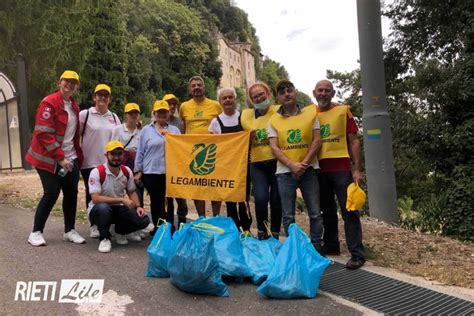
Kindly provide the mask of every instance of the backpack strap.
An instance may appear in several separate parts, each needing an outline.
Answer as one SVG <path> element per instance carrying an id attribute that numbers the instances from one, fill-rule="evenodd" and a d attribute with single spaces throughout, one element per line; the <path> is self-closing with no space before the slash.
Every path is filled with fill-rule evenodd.
<path id="1" fill-rule="evenodd" d="M 87 109 L 87 112 L 86 117 L 84 123 L 82 132 L 81 136 L 82 140 L 86 129 L 86 128 L 89 116 L 90 110 L 91 109 Z"/>
<path id="2" fill-rule="evenodd" d="M 97 168 L 99 173 L 100 182 L 101 186 L 104 182 L 106 177 L 106 173 L 105 166 L 102 164 L 95 167 Z"/>
<path id="3" fill-rule="evenodd" d="M 104 164 L 102 164 L 95 167 L 98 169 L 99 173 L 100 181 L 101 185 L 105 182 L 106 176 L 106 168 Z M 126 166 L 122 165 L 120 165 L 121 170 L 124 175 L 126 176 L 128 182 L 128 180 L 130 175 L 128 170 Z"/>

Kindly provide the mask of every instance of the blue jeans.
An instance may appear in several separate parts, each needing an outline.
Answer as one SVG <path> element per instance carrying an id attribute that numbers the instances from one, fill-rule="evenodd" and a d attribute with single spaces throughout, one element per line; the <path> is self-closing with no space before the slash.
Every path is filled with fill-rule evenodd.
<path id="1" fill-rule="evenodd" d="M 339 250 L 338 227 L 337 209 L 334 197 L 336 195 L 341 211 L 343 220 L 347 246 L 352 256 L 364 259 L 365 255 L 364 247 L 362 243 L 362 231 L 359 211 L 349 212 L 345 209 L 347 197 L 347 186 L 352 183 L 353 179 L 351 171 L 342 171 L 340 172 L 332 172 L 320 173 L 318 176 L 320 188 L 321 203 L 321 207 L 324 225 L 324 244 L 328 249 Z"/>
<path id="2" fill-rule="evenodd" d="M 320 211 L 318 177 L 315 170 L 311 167 L 309 167 L 302 176 L 296 179 L 292 178 L 292 173 L 277 174 L 277 177 L 283 212 L 283 226 L 287 237 L 289 225 L 295 222 L 295 213 L 296 189 L 299 188 L 302 194 L 308 213 L 310 224 L 310 236 L 311 242 L 319 246 L 322 246 L 323 220 Z"/>
<path id="3" fill-rule="evenodd" d="M 270 201 L 271 226 L 270 224 L 271 232 L 279 233 L 280 231 L 282 218 L 282 209 L 280 196 L 278 188 L 278 183 L 275 175 L 277 160 L 271 160 L 269 161 L 257 162 L 250 164 L 250 171 L 253 187 L 255 210 L 257 222 L 257 227 L 259 231 L 266 231 L 265 222 L 268 221 L 268 204 Z"/>

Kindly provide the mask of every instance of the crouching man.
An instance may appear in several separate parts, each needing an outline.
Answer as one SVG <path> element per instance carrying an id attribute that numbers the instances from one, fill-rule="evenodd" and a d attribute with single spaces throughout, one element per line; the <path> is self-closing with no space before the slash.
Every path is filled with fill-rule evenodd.
<path id="1" fill-rule="evenodd" d="M 124 147 L 122 143 L 118 141 L 110 141 L 105 148 L 105 155 L 108 163 L 98 166 L 92 170 L 88 181 L 89 189 L 92 199 L 89 205 L 88 210 L 90 220 L 98 226 L 100 243 L 98 249 L 99 252 L 111 252 L 111 242 L 110 225 L 115 223 L 116 241 L 119 244 L 126 244 L 127 240 L 125 235 L 145 228 L 149 225 L 150 221 L 140 204 L 138 196 L 135 190 L 134 180 L 132 171 L 127 167 L 121 164 L 123 160 L 124 152 Z"/>

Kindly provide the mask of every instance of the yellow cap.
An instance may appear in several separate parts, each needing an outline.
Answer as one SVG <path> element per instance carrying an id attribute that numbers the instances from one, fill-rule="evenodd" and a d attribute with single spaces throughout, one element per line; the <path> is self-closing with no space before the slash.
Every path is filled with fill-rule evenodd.
<path id="1" fill-rule="evenodd" d="M 170 100 L 175 99 L 179 102 L 179 99 L 173 94 L 165 94 L 167 95 L 163 96 L 162 100 L 166 101 Z"/>
<path id="2" fill-rule="evenodd" d="M 68 79 L 77 80 L 79 83 L 79 76 L 75 71 L 67 70 L 66 71 L 65 70 L 61 76 L 60 75 L 60 80 L 64 79 Z"/>
<path id="3" fill-rule="evenodd" d="M 113 140 L 109 142 L 108 142 L 105 148 L 105 153 L 111 152 L 112 151 L 118 148 L 124 149 L 124 145 L 119 141 L 117 140 Z"/>
<path id="4" fill-rule="evenodd" d="M 168 111 L 170 110 L 168 102 L 163 100 L 156 100 L 153 107 L 153 111 L 163 110 L 163 109 Z"/>
<path id="5" fill-rule="evenodd" d="M 125 113 L 127 113 L 132 111 L 136 111 L 141 112 L 140 109 L 139 105 L 135 103 L 128 103 L 125 105 L 124 112 Z"/>
<path id="6" fill-rule="evenodd" d="M 94 94 L 98 92 L 99 91 L 103 90 L 109 92 L 107 93 L 111 94 L 111 89 L 108 85 L 104 84 L 99 84 L 95 87 Z"/>
<path id="7" fill-rule="evenodd" d="M 347 190 L 347 194 L 346 207 L 347 211 L 356 211 L 361 209 L 364 205 L 366 201 L 366 195 L 364 191 L 359 187 L 357 183 L 352 183 L 348 186 Z"/>

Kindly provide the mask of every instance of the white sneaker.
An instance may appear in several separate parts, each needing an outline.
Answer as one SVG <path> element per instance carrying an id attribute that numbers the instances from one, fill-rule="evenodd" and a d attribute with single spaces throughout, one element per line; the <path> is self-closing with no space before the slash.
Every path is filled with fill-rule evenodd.
<path id="1" fill-rule="evenodd" d="M 115 236 L 115 240 L 117 244 L 122 245 L 127 245 L 128 243 L 128 239 L 127 241 L 126 235 L 124 235 L 116 233 Z"/>
<path id="2" fill-rule="evenodd" d="M 100 233 L 98 229 L 97 225 L 92 225 L 90 228 L 90 237 L 96 239 L 100 237 Z"/>
<path id="3" fill-rule="evenodd" d="M 148 235 L 150 234 L 148 233 L 144 230 L 141 230 L 137 232 L 140 237 L 142 240 L 146 238 L 147 234 Z"/>
<path id="4" fill-rule="evenodd" d="M 98 251 L 103 253 L 107 253 L 111 251 L 111 241 L 108 239 L 103 239 L 102 241 L 101 239 L 98 249 Z"/>
<path id="5" fill-rule="evenodd" d="M 142 240 L 138 232 L 133 232 L 131 233 L 126 235 L 127 240 L 136 242 L 140 242 Z"/>
<path id="6" fill-rule="evenodd" d="M 86 242 L 86 240 L 81 236 L 73 229 L 63 235 L 63 240 L 65 241 L 69 241 L 77 244 L 81 244 Z"/>
<path id="7" fill-rule="evenodd" d="M 35 232 L 31 232 L 29 236 L 28 241 L 32 246 L 41 246 L 46 245 L 46 242 L 40 230 Z"/>

